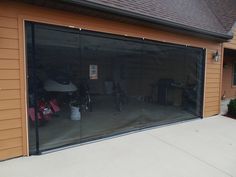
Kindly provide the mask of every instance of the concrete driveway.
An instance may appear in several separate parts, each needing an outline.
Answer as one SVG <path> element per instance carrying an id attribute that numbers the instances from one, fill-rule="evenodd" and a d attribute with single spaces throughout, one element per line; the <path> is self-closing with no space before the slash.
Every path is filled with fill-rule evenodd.
<path id="1" fill-rule="evenodd" d="M 223 177 L 236 176 L 236 120 L 219 116 L 214 117 L 201 120 L 200 119 L 168 126 L 161 127 L 127 135 L 113 138 L 94 143 L 89 144 L 39 156 L 34 156 L 16 159 L 0 162 L 0 177 Z"/>

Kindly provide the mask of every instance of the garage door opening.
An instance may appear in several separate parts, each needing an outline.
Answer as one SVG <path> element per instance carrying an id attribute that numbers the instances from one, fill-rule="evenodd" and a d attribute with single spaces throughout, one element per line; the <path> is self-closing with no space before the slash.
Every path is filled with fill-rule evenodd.
<path id="1" fill-rule="evenodd" d="M 168 123 L 196 118 L 202 116 L 204 73 L 204 57 L 205 53 L 203 49 L 157 42 L 146 40 L 88 31 L 49 25 L 27 22 L 26 27 L 27 60 L 28 76 L 28 111 L 30 151 L 32 154 L 51 149 L 101 138 L 125 132 Z"/>

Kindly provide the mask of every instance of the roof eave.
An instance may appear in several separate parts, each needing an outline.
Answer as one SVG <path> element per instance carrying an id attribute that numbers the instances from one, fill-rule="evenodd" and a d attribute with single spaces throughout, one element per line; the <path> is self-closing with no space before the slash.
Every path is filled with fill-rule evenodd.
<path id="1" fill-rule="evenodd" d="M 228 35 L 230 35 L 234 36 L 234 31 L 236 28 L 236 20 L 233 25 L 232 26 L 232 27 L 228 33 Z"/>
<path id="2" fill-rule="evenodd" d="M 109 13 L 121 15 L 126 17 L 133 18 L 139 20 L 145 21 L 151 23 L 158 24 L 156 25 L 161 25 L 179 30 L 197 34 L 197 35 L 208 36 L 217 40 L 223 41 L 227 41 L 233 38 L 233 35 L 228 33 L 229 34 L 225 34 L 209 31 L 181 24 L 165 20 L 157 18 L 154 18 L 149 16 L 131 12 L 124 10 L 116 8 L 110 7 L 96 3 L 85 1 L 87 0 L 65 0 L 62 2 L 67 3 L 74 4 L 98 10 Z"/>

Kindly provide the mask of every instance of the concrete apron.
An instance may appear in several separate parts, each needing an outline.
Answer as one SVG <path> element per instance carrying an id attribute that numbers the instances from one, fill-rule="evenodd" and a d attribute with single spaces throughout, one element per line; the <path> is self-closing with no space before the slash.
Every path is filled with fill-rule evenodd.
<path id="1" fill-rule="evenodd" d="M 6 161 L 0 163 L 0 177 L 53 177 L 51 176 L 60 177 L 113 177 L 172 177 L 223 177 L 236 176 L 236 121 L 232 119 L 221 116 L 216 116 L 211 118 L 194 120 L 188 122 L 176 124 L 168 126 L 159 127 L 149 130 L 110 139 L 77 147 L 43 155 L 20 158 Z"/>

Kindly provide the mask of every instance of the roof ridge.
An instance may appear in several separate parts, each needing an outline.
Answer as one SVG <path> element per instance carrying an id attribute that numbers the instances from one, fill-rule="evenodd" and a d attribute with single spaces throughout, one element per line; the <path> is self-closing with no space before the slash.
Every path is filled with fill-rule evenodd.
<path id="1" fill-rule="evenodd" d="M 207 1 L 203 0 L 211 12 L 216 18 L 217 20 L 225 31 L 227 33 L 228 32 L 225 26 L 216 14 L 208 3 Z"/>

